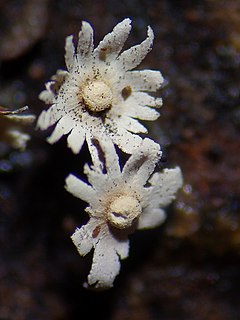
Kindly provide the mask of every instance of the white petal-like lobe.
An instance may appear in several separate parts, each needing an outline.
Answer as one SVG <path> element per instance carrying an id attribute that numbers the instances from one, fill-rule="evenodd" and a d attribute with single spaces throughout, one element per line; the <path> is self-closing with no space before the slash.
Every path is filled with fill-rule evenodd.
<path id="1" fill-rule="evenodd" d="M 145 209 L 139 219 L 137 227 L 139 230 L 142 229 L 147 229 L 154 228 L 160 225 L 165 221 L 166 217 L 165 211 L 163 209 L 159 208 L 150 207 Z"/>
<path id="2" fill-rule="evenodd" d="M 65 185 L 66 190 L 76 197 L 88 203 L 90 203 L 92 198 L 96 195 L 92 187 L 76 177 L 74 175 L 70 174 L 66 179 L 66 187 Z"/>
<path id="3" fill-rule="evenodd" d="M 94 50 L 94 54 L 97 58 L 98 56 L 100 60 L 108 61 L 112 61 L 115 58 L 117 57 L 123 46 L 128 37 L 129 33 L 131 29 L 131 20 L 127 18 L 128 19 L 125 19 L 114 27 L 113 31 L 105 36 L 103 40 L 99 43 L 98 47 Z"/>
<path id="4" fill-rule="evenodd" d="M 103 170 L 103 168 L 112 175 L 120 174 L 119 159 L 115 149 L 113 142 L 107 138 L 105 133 L 104 132 L 99 140 L 99 137 L 95 137 L 87 136 L 87 141 L 92 158 L 95 169 L 96 168 Z"/>
<path id="5" fill-rule="evenodd" d="M 132 89 L 138 91 L 143 91 L 154 92 L 158 90 L 161 86 L 163 82 L 164 79 L 159 71 L 147 70 L 142 70 L 138 71 L 134 71 L 128 72 L 126 76 L 126 80 L 132 84 Z"/>
<path id="6" fill-rule="evenodd" d="M 57 111 L 56 109 L 56 105 L 52 105 L 48 110 L 42 112 L 39 117 L 37 123 L 37 127 L 38 127 L 43 130 L 44 129 L 46 129 L 56 123 L 63 115 L 63 114 L 62 110 Z"/>
<path id="7" fill-rule="evenodd" d="M 159 116 L 159 112 L 154 109 L 147 106 L 141 105 L 139 101 L 138 103 L 136 100 L 138 98 L 141 102 L 142 103 L 141 97 L 138 97 L 139 96 L 139 91 L 135 96 L 134 98 L 130 97 L 128 103 L 129 101 L 128 109 L 126 110 L 126 114 L 131 117 L 144 120 L 148 120 L 152 121 L 157 119 Z M 159 103 L 154 106 L 157 107 L 161 106 L 161 100 L 159 100 L 155 102 L 157 103 Z M 151 102 L 150 99 L 149 102 Z"/>
<path id="8" fill-rule="evenodd" d="M 45 84 L 46 90 L 42 91 L 39 95 L 39 99 L 43 101 L 47 104 L 49 104 L 53 103 L 55 96 L 54 92 L 52 91 L 51 86 L 52 85 L 54 84 L 54 81 L 50 81 Z"/>
<path id="9" fill-rule="evenodd" d="M 79 229 L 77 228 L 73 235 L 72 234 L 71 238 L 78 251 L 80 255 L 84 256 L 90 252 L 93 247 L 92 238 L 92 234 L 87 231 L 86 230 L 86 226 L 83 226 Z"/>
<path id="10" fill-rule="evenodd" d="M 61 86 L 64 82 L 69 74 L 67 71 L 63 70 L 57 70 L 56 74 L 51 77 L 51 80 L 53 81 L 50 81 L 45 84 L 46 90 L 42 91 L 39 95 L 39 99 L 43 101 L 47 104 L 54 104 L 56 101 L 56 99 L 55 99 Z M 57 108 L 57 111 L 59 111 L 59 108 Z"/>
<path id="11" fill-rule="evenodd" d="M 123 169 L 122 174 L 124 179 L 132 183 L 143 185 L 147 182 L 147 180 L 152 173 L 157 163 L 160 159 L 161 155 L 160 146 L 151 139 L 145 138 L 142 143 L 142 144 L 129 159 L 126 163 Z"/>
<path id="12" fill-rule="evenodd" d="M 108 131 L 109 130 L 108 134 L 112 139 L 115 144 L 118 145 L 121 150 L 128 154 L 132 154 L 134 149 L 140 146 L 142 139 L 141 137 L 133 134 L 123 127 L 117 125 L 117 121 L 115 122 L 111 121 L 110 119 L 106 119 L 105 123 L 108 127 Z"/>
<path id="13" fill-rule="evenodd" d="M 180 169 L 181 168 L 177 167 L 173 169 L 166 169 L 161 173 L 155 173 L 149 180 L 150 184 L 155 187 L 152 195 L 152 199 L 156 204 L 157 202 L 158 206 L 164 207 L 171 203 L 175 198 L 177 190 L 182 187 L 183 182 L 182 178 L 182 174 Z"/>
<path id="14" fill-rule="evenodd" d="M 79 39 L 77 47 L 77 52 L 80 56 L 80 58 L 86 58 L 90 56 L 92 54 L 93 50 L 93 30 L 91 26 L 88 22 L 83 21 L 82 24 L 82 28 L 80 32 L 79 33 Z"/>
<path id="15" fill-rule="evenodd" d="M 47 141 L 51 144 L 52 144 L 59 140 L 63 135 L 67 134 L 71 131 L 72 127 L 71 121 L 70 120 L 68 116 L 65 116 L 60 119 L 51 135 L 47 139 Z"/>
<path id="16" fill-rule="evenodd" d="M 74 128 L 69 135 L 67 139 L 68 145 L 72 150 L 75 154 L 78 154 L 82 147 L 85 140 L 85 133 L 84 129 L 80 126 L 79 126 L 75 128 Z"/>
<path id="17" fill-rule="evenodd" d="M 66 38 L 65 49 L 65 58 L 66 66 L 69 71 L 71 70 L 74 62 L 75 48 L 73 42 L 73 36 L 69 36 Z"/>
<path id="18" fill-rule="evenodd" d="M 130 48 L 122 53 L 117 60 L 120 65 L 122 65 L 123 69 L 126 71 L 134 69 L 135 67 L 139 65 L 149 52 L 152 48 L 153 41 L 154 37 L 153 31 L 150 26 L 149 28 L 148 26 L 147 38 L 140 44 Z"/>
<path id="19" fill-rule="evenodd" d="M 142 106 L 148 106 L 158 108 L 162 106 L 162 99 L 160 98 L 155 98 L 144 92 L 134 92 L 132 96 L 136 101 L 136 103 L 140 104 Z"/>
<path id="20" fill-rule="evenodd" d="M 91 251 L 91 250 L 96 244 L 99 240 L 99 236 L 94 237 L 95 233 L 94 232 L 100 228 L 101 228 L 101 222 L 95 219 L 90 219 L 87 224 L 82 226 L 81 229 L 77 228 L 71 238 L 78 251 L 80 255 L 84 256 Z"/>
<path id="21" fill-rule="evenodd" d="M 126 258 L 128 255 L 128 246 L 129 248 L 128 240 L 124 241 L 117 242 L 115 239 L 110 236 L 106 236 L 106 237 L 97 243 L 94 251 L 92 267 L 90 273 L 88 277 L 88 281 L 89 285 L 95 285 L 96 288 L 108 288 L 112 287 L 115 277 L 119 274 L 120 268 L 120 256 L 119 252 L 123 252 L 126 253 L 122 257 Z"/>
<path id="22" fill-rule="evenodd" d="M 85 164 L 84 169 L 84 173 L 88 176 L 88 180 L 91 185 L 92 185 L 94 190 L 99 194 L 99 198 L 100 200 L 100 195 L 104 195 L 103 196 L 108 193 L 108 192 L 111 188 L 110 183 L 109 181 L 113 179 L 114 179 L 113 182 L 116 179 L 114 178 L 119 176 L 117 173 L 112 171 L 112 175 L 104 174 L 99 169 L 94 166 L 90 168 L 87 164 Z M 91 205 L 93 205 L 92 202 Z"/>
<path id="23" fill-rule="evenodd" d="M 120 123 L 122 127 L 129 131 L 133 133 L 147 133 L 147 129 L 135 119 L 132 118 L 127 116 L 122 116 L 118 121 L 118 123 Z"/>

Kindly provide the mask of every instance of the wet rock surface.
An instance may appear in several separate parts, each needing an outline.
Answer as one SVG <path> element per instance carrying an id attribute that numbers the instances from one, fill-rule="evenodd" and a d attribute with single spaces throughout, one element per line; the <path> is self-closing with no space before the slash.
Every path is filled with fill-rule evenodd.
<path id="1" fill-rule="evenodd" d="M 153 49 L 141 67 L 161 70 L 168 84 L 158 93 L 164 97 L 164 103 L 159 120 L 148 124 L 150 135 L 163 146 L 164 155 L 160 166 L 167 167 L 178 165 L 182 168 L 185 183 L 175 202 L 168 210 L 168 218 L 165 224 L 156 230 L 138 231 L 131 236 L 130 258 L 122 262 L 121 274 L 116 279 L 114 288 L 105 292 L 86 291 L 82 286 L 90 267 L 91 257 L 80 258 L 70 239 L 75 227 L 86 222 L 85 205 L 64 190 L 64 179 L 70 171 L 81 175 L 83 163 L 90 160 L 86 147 L 80 156 L 75 156 L 68 150 L 64 139 L 52 147 L 45 142 L 46 133 L 27 128 L 32 137 L 26 151 L 21 152 L 14 150 L 1 140 L 0 147 L 0 319 L 95 319 L 163 319 L 220 320 L 239 319 L 240 254 L 240 194 L 239 137 L 240 121 L 239 98 L 240 78 L 240 52 L 239 1 L 230 0 L 180 1 L 96 1 L 92 4 L 75 0 L 16 1 L 10 0 L 0 2 L 1 27 L 0 60 L 0 104 L 15 109 L 24 105 L 30 106 L 30 111 L 38 115 L 45 106 L 37 98 L 45 83 L 57 69 L 64 68 L 64 47 L 65 37 L 70 34 L 78 35 L 82 20 L 87 20 L 95 27 L 95 44 L 125 16 L 133 19 L 133 29 L 126 46 L 140 42 L 145 38 L 147 25 L 151 24 L 155 33 L 155 41 Z"/>

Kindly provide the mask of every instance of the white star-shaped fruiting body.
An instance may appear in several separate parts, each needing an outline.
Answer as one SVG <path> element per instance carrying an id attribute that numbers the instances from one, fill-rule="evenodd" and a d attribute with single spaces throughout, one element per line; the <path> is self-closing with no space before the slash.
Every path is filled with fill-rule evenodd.
<path id="1" fill-rule="evenodd" d="M 147 38 L 140 44 L 120 53 L 131 29 L 131 19 L 124 19 L 121 23 L 117 24 L 111 33 L 107 34 L 95 49 L 93 43 L 93 30 L 89 23 L 83 21 L 76 49 L 75 49 L 72 36 L 67 37 L 65 46 L 66 52 L 65 56 L 67 71 L 59 70 L 46 85 L 46 89 L 40 95 L 40 99 L 52 106 L 47 110 L 42 112 L 38 120 L 38 127 L 43 130 L 56 123 L 56 127 L 47 142 L 54 143 L 64 135 L 68 135 L 68 145 L 74 153 L 79 153 L 86 138 L 91 153 L 92 139 L 97 138 L 102 144 L 110 139 L 115 144 L 125 152 L 131 154 L 134 148 L 138 146 L 143 139 L 135 133 L 147 133 L 146 128 L 136 119 L 149 120 L 156 120 L 160 114 L 153 108 L 161 106 L 162 100 L 151 96 L 146 92 L 154 92 L 161 87 L 163 80 L 161 72 L 149 70 L 130 71 L 140 64 L 152 47 L 154 35 L 152 29 L 148 27 Z"/>
<path id="2" fill-rule="evenodd" d="M 86 209 L 91 219 L 72 235 L 72 239 L 77 248 L 79 253 L 84 256 L 94 247 L 93 261 L 90 273 L 88 276 L 88 284 L 100 288 L 108 288 L 112 286 L 115 278 L 120 270 L 120 259 L 124 259 L 128 256 L 129 246 L 128 235 L 136 229 L 152 228 L 161 224 L 165 218 L 165 213 L 163 208 L 171 202 L 175 197 L 175 193 L 182 184 L 182 178 L 180 168 L 170 169 L 166 169 L 161 173 L 153 173 L 155 167 L 161 156 L 160 146 L 151 140 L 146 138 L 129 158 L 121 171 L 117 155 L 110 145 L 108 150 L 101 150 L 101 158 L 103 162 L 104 172 L 98 167 L 85 165 L 84 170 L 88 178 L 89 184 L 87 184 L 73 175 L 69 175 L 66 180 L 66 189 L 75 196 L 90 204 Z"/>

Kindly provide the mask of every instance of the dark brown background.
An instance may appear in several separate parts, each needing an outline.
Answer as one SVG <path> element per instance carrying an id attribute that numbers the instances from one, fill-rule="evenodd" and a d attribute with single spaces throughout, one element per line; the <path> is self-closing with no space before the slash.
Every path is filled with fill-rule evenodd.
<path id="1" fill-rule="evenodd" d="M 76 226 L 87 221 L 87 215 L 83 211 L 85 204 L 64 191 L 64 180 L 69 172 L 81 173 L 83 162 L 90 161 L 86 146 L 80 156 L 74 156 L 66 146 L 65 138 L 52 147 L 45 142 L 46 133 L 29 129 L 32 139 L 26 151 L 22 153 L 10 149 L 5 142 L 0 142 L 0 320 L 80 319 L 129 320 L 153 319 L 174 320 L 217 320 L 240 319 L 239 291 L 240 283 L 240 227 L 239 146 L 240 111 L 239 107 L 240 69 L 240 0 L 171 1 L 167 0 L 156 1 L 152 0 L 95 1 L 59 0 L 0 0 L 0 104 L 14 108 L 29 104 L 32 113 L 39 114 L 45 106 L 37 98 L 45 83 L 58 68 L 64 68 L 64 38 L 71 33 L 77 36 L 82 20 L 87 20 L 95 27 L 95 44 L 126 16 L 133 19 L 133 29 L 126 47 L 141 42 L 146 36 L 147 24 L 151 25 L 155 33 L 155 43 L 152 51 L 140 67 L 161 70 L 168 83 L 159 93 L 164 99 L 161 116 L 155 123 L 148 123 L 150 135 L 163 146 L 164 156 L 159 167 L 170 167 L 178 164 L 182 168 L 185 184 L 176 201 L 168 210 L 168 221 L 159 229 L 137 232 L 131 236 L 130 258 L 122 262 L 121 274 L 116 279 L 114 288 L 106 292 L 87 291 L 81 287 L 91 266 L 91 257 L 80 258 L 69 237 Z"/>

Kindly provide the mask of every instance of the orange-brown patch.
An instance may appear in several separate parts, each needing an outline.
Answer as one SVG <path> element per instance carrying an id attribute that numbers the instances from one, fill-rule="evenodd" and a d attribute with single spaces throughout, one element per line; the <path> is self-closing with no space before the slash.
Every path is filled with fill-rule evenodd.
<path id="1" fill-rule="evenodd" d="M 99 235 L 101 228 L 100 224 L 99 226 L 96 226 L 92 233 L 92 237 L 95 238 Z"/>
<path id="2" fill-rule="evenodd" d="M 102 50 L 99 52 L 99 58 L 101 61 L 105 61 L 106 59 L 107 52 L 108 48 L 105 47 L 100 49 Z"/>
<path id="3" fill-rule="evenodd" d="M 131 86 L 127 86 L 123 88 L 121 93 L 124 100 L 125 100 L 131 95 L 132 91 L 132 90 Z"/>

